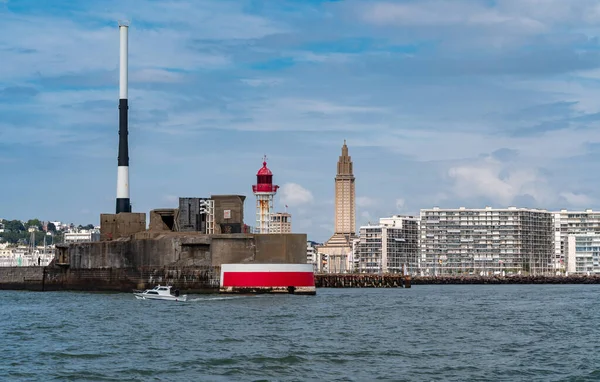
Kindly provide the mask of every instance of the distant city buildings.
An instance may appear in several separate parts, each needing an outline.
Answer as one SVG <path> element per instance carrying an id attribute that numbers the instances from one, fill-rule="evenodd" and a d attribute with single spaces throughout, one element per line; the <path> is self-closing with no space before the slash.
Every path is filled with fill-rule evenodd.
<path id="1" fill-rule="evenodd" d="M 269 229 L 269 233 L 292 233 L 291 223 L 292 225 L 291 214 L 284 212 L 279 212 L 271 214 L 271 221 Z"/>
<path id="2" fill-rule="evenodd" d="M 69 232 L 65 233 L 63 239 L 64 243 L 72 243 L 89 242 L 100 241 L 100 231 L 96 230 L 83 230 L 79 232 Z"/>
<path id="3" fill-rule="evenodd" d="M 600 274 L 600 234 L 595 232 L 585 232 L 587 233 L 572 234 L 568 235 L 565 241 L 564 250 L 566 258 L 566 270 L 568 274 L 584 274 L 588 275 L 595 274 Z"/>
<path id="4" fill-rule="evenodd" d="M 524 272 L 532 274 L 548 274 L 553 268 L 555 249 L 554 250 L 553 214 L 543 210 L 528 209 L 511 207 L 504 209 L 487 207 L 483 209 L 443 209 L 437 208 L 421 210 L 420 236 L 421 260 L 426 266 L 421 268 L 425 274 L 433 275 L 456 274 L 520 274 Z"/>
<path id="5" fill-rule="evenodd" d="M 416 272 L 419 265 L 419 241 L 418 218 L 410 216 L 397 216 L 382 218 L 378 225 L 369 225 L 360 227 L 360 234 L 354 251 L 357 265 L 356 270 L 360 273 L 391 273 Z"/>
<path id="6" fill-rule="evenodd" d="M 582 211 L 569 211 L 564 209 L 554 213 L 555 256 L 556 266 L 557 269 L 576 269 L 568 266 L 567 245 L 568 236 L 573 235 L 577 238 L 575 240 L 589 240 L 588 234 L 600 234 L 600 212 L 589 209 Z M 571 255 L 574 254 L 573 249 L 571 249 Z M 575 272 L 575 270 L 569 270 L 569 272 Z M 583 239 L 581 235 L 587 238 Z M 586 251 L 580 251 L 583 253 Z"/>

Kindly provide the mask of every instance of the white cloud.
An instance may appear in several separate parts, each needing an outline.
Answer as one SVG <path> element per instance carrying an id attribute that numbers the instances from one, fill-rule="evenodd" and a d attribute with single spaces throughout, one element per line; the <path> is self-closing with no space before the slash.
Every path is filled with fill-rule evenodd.
<path id="1" fill-rule="evenodd" d="M 595 201 L 594 199 L 587 195 L 579 193 L 567 192 L 561 192 L 559 195 L 565 199 L 572 207 L 578 207 L 589 208 Z"/>
<path id="2" fill-rule="evenodd" d="M 314 198 L 311 192 L 305 188 L 298 184 L 294 183 L 286 183 L 281 187 L 280 191 L 280 200 L 285 204 L 292 206 L 297 206 L 312 203 Z"/>
<path id="3" fill-rule="evenodd" d="M 378 201 L 376 199 L 365 196 L 361 196 L 356 198 L 356 204 L 357 206 L 362 208 L 371 207 L 377 205 Z"/>
<path id="4" fill-rule="evenodd" d="M 512 167 L 506 165 L 487 156 L 483 161 L 450 168 L 448 174 L 453 181 L 453 189 L 455 196 L 465 199 L 472 197 L 486 197 L 505 206 L 511 204 L 516 197 L 529 195 L 541 204 L 552 200 L 552 190 L 548 189 L 546 179 L 541 176 L 536 169 L 522 166 Z"/>

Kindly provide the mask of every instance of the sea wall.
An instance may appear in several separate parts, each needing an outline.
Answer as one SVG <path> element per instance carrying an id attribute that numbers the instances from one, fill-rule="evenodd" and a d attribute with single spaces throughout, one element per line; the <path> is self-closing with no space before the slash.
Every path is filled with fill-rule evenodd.
<path id="1" fill-rule="evenodd" d="M 219 287 L 220 267 L 206 266 L 204 267 L 181 267 L 115 268 L 66 269 L 47 267 L 22 267 L 0 268 L 0 289 L 22 289 L 44 291 L 68 290 L 87 291 L 103 291 L 130 292 L 134 289 L 145 289 L 160 284 L 168 284 L 186 293 L 214 293 L 218 291 Z"/>
<path id="2" fill-rule="evenodd" d="M 0 267 L 0 289 L 38 289 L 41 285 L 43 278 L 43 267 Z"/>
<path id="3" fill-rule="evenodd" d="M 231 263 L 306 263 L 306 234 L 274 234 L 268 235 L 232 234 L 205 235 L 194 232 L 190 233 L 145 231 L 134 234 L 129 237 L 112 240 L 56 246 L 56 256 L 50 266 L 44 268 L 36 267 L 5 268 L 0 270 L 0 289 L 79 290 L 130 291 L 134 289 L 141 289 L 161 283 L 168 283 L 181 290 L 190 292 L 219 291 L 220 264 Z"/>

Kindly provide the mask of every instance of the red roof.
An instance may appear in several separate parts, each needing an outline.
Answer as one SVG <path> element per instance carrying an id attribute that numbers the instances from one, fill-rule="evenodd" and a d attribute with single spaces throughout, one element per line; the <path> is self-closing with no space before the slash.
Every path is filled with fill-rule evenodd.
<path id="1" fill-rule="evenodd" d="M 263 163 L 263 167 L 257 172 L 257 176 L 266 175 L 273 175 L 271 171 L 267 168 L 267 164 L 265 160 Z"/>

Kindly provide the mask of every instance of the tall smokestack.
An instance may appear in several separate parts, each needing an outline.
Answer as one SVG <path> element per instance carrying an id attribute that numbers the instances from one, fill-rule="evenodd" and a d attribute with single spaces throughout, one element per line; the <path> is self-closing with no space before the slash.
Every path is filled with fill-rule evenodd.
<path id="1" fill-rule="evenodd" d="M 117 195 L 116 204 L 116 213 L 125 212 L 131 212 L 129 184 L 129 168 L 128 145 L 128 26 L 128 22 L 119 22 L 120 42 L 120 66 L 119 95 L 119 140 L 118 163 Z"/>

